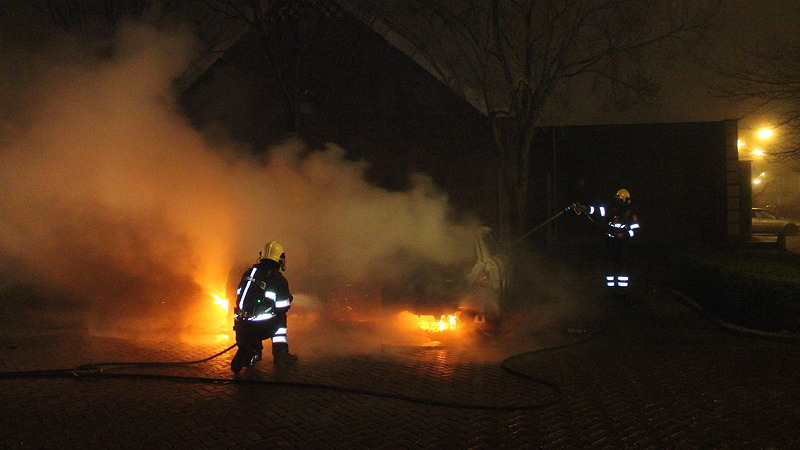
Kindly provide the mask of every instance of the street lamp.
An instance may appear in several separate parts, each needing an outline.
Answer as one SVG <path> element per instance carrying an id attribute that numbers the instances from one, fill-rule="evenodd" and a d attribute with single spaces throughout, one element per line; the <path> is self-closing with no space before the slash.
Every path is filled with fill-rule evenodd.
<path id="1" fill-rule="evenodd" d="M 746 142 L 739 140 L 737 143 L 738 151 L 741 158 L 745 158 L 750 159 L 756 157 L 763 158 L 767 153 L 759 147 L 754 147 L 747 144 Z"/>
<path id="2" fill-rule="evenodd" d="M 749 144 L 745 141 L 738 139 L 737 142 L 737 148 L 740 153 L 744 150 L 748 150 L 751 157 L 757 157 L 761 158 L 765 157 L 767 153 L 760 146 L 756 146 L 751 143 Z M 764 127 L 757 130 L 749 136 L 753 139 L 756 139 L 760 141 L 769 141 L 774 135 L 774 129 L 769 127 Z"/>
<path id="3" fill-rule="evenodd" d="M 795 186 L 800 185 L 800 177 L 795 173 L 790 173 L 791 169 L 785 161 L 780 160 L 780 145 L 783 137 L 779 128 L 764 123 L 765 126 L 741 129 L 742 133 L 739 137 L 738 146 L 740 159 L 752 161 L 751 169 L 753 173 L 751 177 L 751 194 L 753 205 L 758 207 L 758 203 L 776 205 L 780 207 L 794 208 L 800 206 L 800 202 L 788 190 L 789 186 Z"/>

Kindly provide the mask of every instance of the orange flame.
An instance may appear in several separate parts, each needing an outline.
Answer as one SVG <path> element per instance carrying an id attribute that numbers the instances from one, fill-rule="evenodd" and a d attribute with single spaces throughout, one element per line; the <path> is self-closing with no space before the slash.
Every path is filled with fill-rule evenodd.
<path id="1" fill-rule="evenodd" d="M 213 299 L 212 303 L 221 309 L 215 309 L 216 313 L 215 314 L 218 318 L 219 323 L 223 324 L 223 327 L 227 322 L 227 315 L 229 308 L 230 302 L 225 298 L 213 293 L 209 293 Z M 223 342 L 229 340 L 230 336 L 226 333 L 218 333 L 216 336 L 216 342 Z"/>
<path id="2" fill-rule="evenodd" d="M 211 293 L 210 295 L 214 298 L 213 303 L 217 305 L 222 308 L 225 313 L 227 313 L 229 308 L 229 301 L 226 299 L 216 294 Z"/>
<path id="3" fill-rule="evenodd" d="M 191 319 L 185 326 L 182 334 L 181 339 L 187 342 L 209 344 L 227 342 L 230 338 L 229 332 L 231 319 L 228 317 L 229 305 L 229 301 L 221 295 L 214 294 L 210 288 L 203 294 Z"/>
<path id="4" fill-rule="evenodd" d="M 438 320 L 433 315 L 422 315 L 418 316 L 418 326 L 422 331 L 435 332 L 456 331 L 457 327 L 458 316 L 454 314 L 441 316 Z"/>

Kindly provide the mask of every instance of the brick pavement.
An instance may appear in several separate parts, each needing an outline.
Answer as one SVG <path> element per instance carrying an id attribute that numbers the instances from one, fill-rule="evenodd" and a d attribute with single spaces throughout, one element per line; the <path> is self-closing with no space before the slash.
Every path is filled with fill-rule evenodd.
<path id="1" fill-rule="evenodd" d="M 667 294 L 649 292 L 627 302 L 600 300 L 606 307 L 599 316 L 576 322 L 570 331 L 561 323 L 546 330 L 515 327 L 504 336 L 430 346 L 401 344 L 380 346 L 370 351 L 304 355 L 304 335 L 294 339 L 295 351 L 304 357 L 295 368 L 274 369 L 268 359 L 241 375 L 242 382 L 213 382 L 209 378 L 230 379 L 230 352 L 203 364 L 161 367 L 106 368 L 107 377 L 43 377 L 0 379 L 0 448 L 234 448 L 387 448 L 666 448 L 791 448 L 800 443 L 800 391 L 796 383 L 800 360 L 800 345 L 792 340 L 757 339 L 721 330 Z M 203 344 L 94 337 L 72 332 L 1 337 L 0 371 L 67 368 L 94 361 L 196 361 L 224 349 L 229 343 Z M 562 396 L 549 387 L 509 373 L 500 366 L 505 357 L 508 368 L 556 384 Z M 419 398 L 443 406 L 412 401 L 407 398 Z M 183 376 L 181 381 L 162 377 Z"/>

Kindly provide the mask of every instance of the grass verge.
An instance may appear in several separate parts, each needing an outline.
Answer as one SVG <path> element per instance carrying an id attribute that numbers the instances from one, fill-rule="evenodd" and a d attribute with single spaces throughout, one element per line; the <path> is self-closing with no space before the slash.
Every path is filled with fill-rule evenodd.
<path id="1" fill-rule="evenodd" d="M 765 331 L 799 333 L 800 329 L 800 255 L 788 252 L 769 249 L 730 247 L 710 248 L 686 247 L 650 249 L 649 261 L 661 261 L 660 267 L 667 268 L 660 275 L 661 280 L 669 280 L 673 288 L 691 298 L 710 314 L 718 318 L 743 327 Z"/>

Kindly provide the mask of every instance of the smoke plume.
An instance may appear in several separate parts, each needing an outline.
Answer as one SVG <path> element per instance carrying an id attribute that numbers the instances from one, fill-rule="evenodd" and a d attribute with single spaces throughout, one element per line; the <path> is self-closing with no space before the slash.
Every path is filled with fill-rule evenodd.
<path id="1" fill-rule="evenodd" d="M 404 192 L 390 192 L 365 182 L 366 163 L 347 159 L 346 150 L 331 144 L 323 149 L 308 149 L 300 142 L 292 142 L 258 153 L 238 151 L 236 143 L 212 146 L 178 109 L 172 82 L 190 62 L 193 41 L 187 35 L 140 25 L 124 25 L 113 44 L 90 48 L 78 46 L 9 54 L 2 58 L 0 98 L 0 253 L 4 278 L 35 290 L 41 311 L 68 305 L 83 313 L 91 329 L 108 332 L 125 328 L 139 330 L 202 325 L 212 292 L 224 296 L 229 274 L 239 275 L 257 256 L 265 242 L 274 239 L 282 243 L 287 250 L 287 277 L 295 294 L 320 300 L 347 285 L 372 284 L 394 277 L 408 268 L 397 261 L 456 262 L 468 256 L 475 227 L 468 219 L 455 222 L 446 196 L 422 175 L 413 176 L 413 188 Z M 3 297 L 8 310 L 17 299 Z"/>

